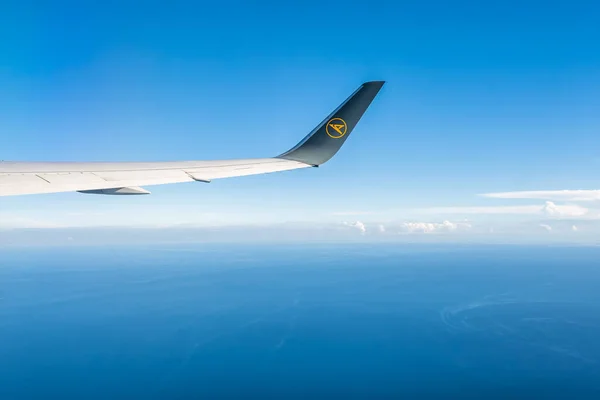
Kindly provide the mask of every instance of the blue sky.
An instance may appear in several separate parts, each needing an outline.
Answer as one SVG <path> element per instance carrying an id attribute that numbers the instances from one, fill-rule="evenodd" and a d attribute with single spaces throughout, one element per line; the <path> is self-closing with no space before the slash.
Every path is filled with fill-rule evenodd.
<path id="1" fill-rule="evenodd" d="M 477 196 L 482 193 L 534 190 L 595 189 L 600 162 L 600 30 L 597 23 L 600 5 L 590 2 L 501 2 L 490 4 L 471 2 L 313 1 L 291 2 L 122 2 L 116 3 L 17 1 L 1 4 L 0 44 L 0 159 L 98 161 L 222 159 L 273 156 L 295 144 L 364 80 L 382 79 L 388 82 L 340 153 L 323 168 L 194 184 L 149 187 L 153 195 L 136 197 L 84 196 L 76 193 L 0 198 L 0 220 L 4 227 L 43 227 L 117 225 L 130 226 L 190 223 L 214 225 L 301 222 L 361 223 L 374 226 L 468 221 L 486 231 L 499 221 L 549 226 L 548 217 L 596 220 L 596 201 L 577 202 L 572 198 L 502 199 Z"/>

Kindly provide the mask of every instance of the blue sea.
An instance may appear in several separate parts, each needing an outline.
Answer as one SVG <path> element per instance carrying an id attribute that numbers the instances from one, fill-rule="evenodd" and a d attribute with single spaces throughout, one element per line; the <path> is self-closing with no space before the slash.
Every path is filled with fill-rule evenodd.
<path id="1" fill-rule="evenodd" d="M 307 398 L 514 399 L 600 399 L 600 247 L 461 246 L 424 244 L 282 245 L 197 245 L 30 248 L 0 249 L 0 399 L 131 399 Z"/>

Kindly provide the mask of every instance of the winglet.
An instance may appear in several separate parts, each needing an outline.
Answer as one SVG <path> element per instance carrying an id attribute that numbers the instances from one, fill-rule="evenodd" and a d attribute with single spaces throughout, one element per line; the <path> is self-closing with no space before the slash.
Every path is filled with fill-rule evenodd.
<path id="1" fill-rule="evenodd" d="M 384 81 L 371 81 L 363 84 L 308 135 L 293 148 L 282 154 L 276 157 L 280 158 L 302 162 L 310 165 L 317 166 L 326 162 L 334 156 L 339 150 L 384 84 Z"/>

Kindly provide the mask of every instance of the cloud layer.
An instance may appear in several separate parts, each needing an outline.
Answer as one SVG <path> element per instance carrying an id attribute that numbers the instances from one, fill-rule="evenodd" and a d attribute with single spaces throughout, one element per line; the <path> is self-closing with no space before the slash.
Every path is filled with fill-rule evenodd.
<path id="1" fill-rule="evenodd" d="M 480 196 L 491 198 L 508 199 L 535 199 L 559 201 L 574 202 L 600 201 L 600 190 L 548 190 L 546 191 L 524 191 L 504 192 L 480 194 Z"/>
<path id="2" fill-rule="evenodd" d="M 600 236 L 600 201 L 600 190 L 555 190 L 490 193 L 481 195 L 486 198 L 531 200 L 529 204 L 512 204 L 486 205 L 487 200 L 474 198 L 475 205 L 422 207 L 396 207 L 347 211 L 322 208 L 316 210 L 287 208 L 285 204 L 268 209 L 223 208 L 219 210 L 210 207 L 200 208 L 194 203 L 158 206 L 150 204 L 112 203 L 87 202 L 88 210 L 82 209 L 75 212 L 66 207 L 62 210 L 55 209 L 50 212 L 38 207 L 11 212 L 8 207 L 0 210 L 0 245 L 11 242 L 16 230 L 65 230 L 73 229 L 89 233 L 89 229 L 121 229 L 137 229 L 136 234 L 143 236 L 140 229 L 181 233 L 182 237 L 190 237 L 196 240 L 254 240 L 261 238 L 266 241 L 289 240 L 397 240 L 429 240 L 446 240 L 450 237 L 468 241 L 487 240 L 522 240 L 533 238 L 544 240 L 559 239 L 597 241 Z M 68 235 L 76 242 L 82 239 L 76 235 Z"/>

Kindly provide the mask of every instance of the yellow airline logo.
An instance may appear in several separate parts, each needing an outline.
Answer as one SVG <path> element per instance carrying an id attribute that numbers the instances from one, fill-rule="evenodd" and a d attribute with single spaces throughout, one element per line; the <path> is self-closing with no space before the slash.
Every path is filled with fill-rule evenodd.
<path id="1" fill-rule="evenodd" d="M 343 119 L 339 118 L 333 118 L 327 123 L 326 128 L 326 132 L 331 138 L 338 139 L 344 136 L 347 131 L 347 127 L 346 123 Z"/>

